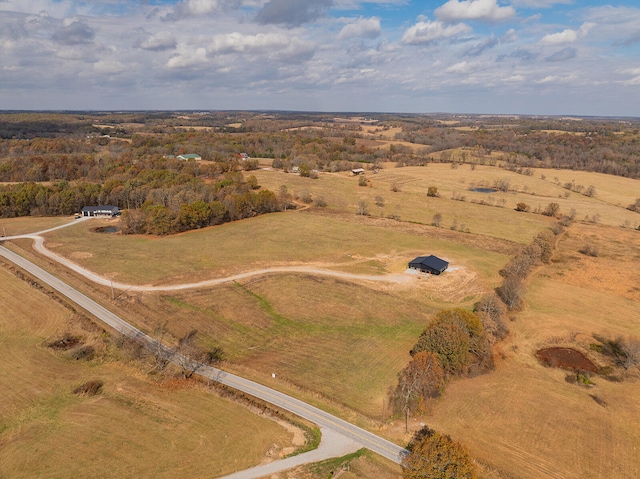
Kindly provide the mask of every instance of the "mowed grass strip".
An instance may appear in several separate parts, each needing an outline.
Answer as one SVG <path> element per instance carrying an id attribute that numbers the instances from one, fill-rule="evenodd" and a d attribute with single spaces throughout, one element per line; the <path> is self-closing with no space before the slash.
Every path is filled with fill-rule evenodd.
<path id="1" fill-rule="evenodd" d="M 56 338 L 75 327 L 69 324 L 71 312 L 0 267 L 0 302 L 5 312 L 0 317 L 0 347 L 3 352 L 0 368 L 0 476 L 13 478 L 130 477 L 214 477 L 259 464 L 273 443 L 287 447 L 291 441 L 291 434 L 272 421 L 256 416 L 243 407 L 210 393 L 202 386 L 181 382 L 153 383 L 137 370 L 117 362 L 94 361 L 90 363 L 65 359 L 63 353 L 55 353 L 43 346 L 45 339 Z M 71 394 L 74 389 L 87 381 L 97 379 L 105 382 L 102 392 L 93 398 Z"/>
<path id="2" fill-rule="evenodd" d="M 421 234 L 414 234 L 394 229 L 395 222 L 388 220 L 386 226 L 366 225 L 305 211 L 275 213 L 168 237 L 132 236 L 96 233 L 94 228 L 105 223 L 98 220 L 59 230 L 48 235 L 47 246 L 54 251 L 91 270 L 118 281 L 142 284 L 163 284 L 195 282 L 278 265 L 302 264 L 321 267 L 339 265 L 341 270 L 351 265 L 357 266 L 355 271 L 365 273 L 361 259 L 380 259 L 385 261 L 387 272 L 397 273 L 405 270 L 407 262 L 420 254 L 437 254 L 464 263 L 473 268 L 475 262 L 484 274 L 493 275 L 506 261 L 507 256 L 489 252 Z M 369 265 L 368 274 L 379 274 L 381 269 L 378 261 Z"/>

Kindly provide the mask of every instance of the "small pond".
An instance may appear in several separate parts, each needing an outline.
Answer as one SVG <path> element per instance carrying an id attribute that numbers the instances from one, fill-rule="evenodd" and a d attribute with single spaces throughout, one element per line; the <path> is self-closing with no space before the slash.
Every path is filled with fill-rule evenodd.
<path id="1" fill-rule="evenodd" d="M 119 228 L 115 226 L 108 226 L 104 227 L 100 227 L 95 229 L 96 232 L 101 233 L 116 233 L 120 231 L 120 228 Z"/>
<path id="2" fill-rule="evenodd" d="M 541 363 L 547 366 L 578 371 L 597 372 L 597 367 L 593 362 L 582 353 L 572 348 L 560 347 L 551 347 L 538 350 L 535 355 Z"/>
<path id="3" fill-rule="evenodd" d="M 484 187 L 477 187 L 479 188 L 474 188 L 470 190 L 474 192 L 487 193 L 494 193 L 498 191 L 497 189 Z"/>

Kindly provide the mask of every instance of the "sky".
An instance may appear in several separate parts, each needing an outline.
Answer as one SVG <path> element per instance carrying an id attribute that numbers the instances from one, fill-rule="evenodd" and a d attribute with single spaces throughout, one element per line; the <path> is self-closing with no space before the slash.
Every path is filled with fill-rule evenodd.
<path id="1" fill-rule="evenodd" d="M 602 116 L 640 116 L 640 6 L 636 0 L 609 3 L 590 0 L 183 0 L 0 0 L 0 110 L 284 110 L 349 112 L 461 113 Z"/>

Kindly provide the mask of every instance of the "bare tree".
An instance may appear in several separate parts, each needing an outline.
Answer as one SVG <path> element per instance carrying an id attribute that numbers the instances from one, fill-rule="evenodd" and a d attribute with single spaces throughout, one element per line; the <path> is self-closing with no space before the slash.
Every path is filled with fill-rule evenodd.
<path id="1" fill-rule="evenodd" d="M 505 278 L 503 284 L 495 290 L 499 296 L 503 301 L 509 310 L 518 310 L 522 309 L 524 301 L 523 299 L 525 292 L 525 288 L 522 279 L 514 275 L 510 275 Z"/>
<path id="2" fill-rule="evenodd" d="M 203 367 L 222 360 L 222 350 L 219 348 L 215 348 L 211 351 L 205 351 L 198 345 L 197 338 L 198 331 L 194 329 L 179 340 L 174 360 L 181 368 L 184 379 L 189 379 Z"/>
<path id="3" fill-rule="evenodd" d="M 357 210 L 357 214 L 360 215 L 367 215 L 369 214 L 368 209 L 368 204 L 366 200 L 362 199 L 358 201 Z"/>
<path id="4" fill-rule="evenodd" d="M 542 213 L 543 215 L 552 217 L 556 215 L 559 210 L 560 207 L 558 203 L 552 202 L 551 203 L 550 202 Z"/>
<path id="5" fill-rule="evenodd" d="M 505 323 L 504 319 L 506 315 L 506 309 L 504 304 L 496 294 L 492 293 L 484 296 L 480 302 L 475 305 L 474 310 L 482 321 L 489 344 L 493 344 L 507 335 L 508 329 Z"/>
<path id="6" fill-rule="evenodd" d="M 391 395 L 391 400 L 397 412 L 403 412 L 405 416 L 406 428 L 408 433 L 408 418 L 409 414 L 424 407 L 424 401 L 437 394 L 444 381 L 444 373 L 437 357 L 434 353 L 422 351 L 414 355 L 412 359 L 409 363 L 398 375 L 398 385 Z"/>
<path id="7" fill-rule="evenodd" d="M 383 209 L 385 205 L 385 201 L 384 199 L 381 195 L 377 195 L 375 198 L 375 203 L 380 209 L 381 214 L 380 212 L 381 217 L 384 216 L 383 213 Z"/>
<path id="8" fill-rule="evenodd" d="M 627 370 L 640 365 L 640 339 L 635 337 L 631 337 L 619 340 L 620 348 L 622 353 L 619 362 Z"/>

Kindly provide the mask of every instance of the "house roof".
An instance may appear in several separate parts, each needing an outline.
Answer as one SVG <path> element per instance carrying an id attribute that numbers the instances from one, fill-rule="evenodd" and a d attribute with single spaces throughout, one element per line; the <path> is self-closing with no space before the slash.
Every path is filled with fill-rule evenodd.
<path id="1" fill-rule="evenodd" d="M 447 268 L 449 264 L 448 262 L 437 257 L 432 255 L 428 256 L 421 256 L 416 258 L 409 263 L 413 265 L 418 265 L 418 264 L 426 266 L 434 269 L 440 271 L 442 271 Z"/>
<path id="2" fill-rule="evenodd" d="M 118 212 L 119 210 L 120 209 L 116 206 L 110 205 L 103 205 L 99 206 L 83 206 L 82 211 L 92 212 L 101 211 L 105 211 Z"/>

